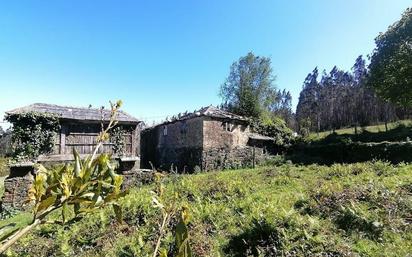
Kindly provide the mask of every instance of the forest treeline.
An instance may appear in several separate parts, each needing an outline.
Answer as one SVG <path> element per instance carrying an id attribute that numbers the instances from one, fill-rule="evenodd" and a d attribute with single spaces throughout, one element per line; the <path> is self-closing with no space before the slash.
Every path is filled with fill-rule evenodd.
<path id="1" fill-rule="evenodd" d="M 306 134 L 312 131 L 318 131 L 333 130 L 345 127 L 355 127 L 371 125 L 379 123 L 385 123 L 401 119 L 407 119 L 410 112 L 409 108 L 395 106 L 395 105 L 383 100 L 377 96 L 373 88 L 367 86 L 368 71 L 365 59 L 359 55 L 350 71 L 344 71 L 335 66 L 328 74 L 325 70 L 320 75 L 317 67 L 310 73 L 309 73 L 304 81 L 296 111 L 297 128 L 302 134 Z"/>
<path id="2" fill-rule="evenodd" d="M 355 127 L 356 131 L 361 127 L 410 118 L 411 108 L 398 106 L 388 101 L 384 100 L 375 93 L 375 89 L 367 84 L 369 73 L 365 58 L 359 55 L 350 71 L 345 71 L 335 66 L 329 73 L 324 70 L 320 73 L 317 67 L 304 78 L 302 90 L 299 97 L 296 112 L 292 111 L 292 97 L 290 92 L 284 89 L 280 90 L 275 87 L 274 82 L 275 78 L 272 74 L 271 58 L 256 56 L 252 53 L 248 53 L 232 65 L 230 74 L 221 88 L 221 95 L 224 100 L 221 108 L 225 109 L 243 116 L 265 120 L 281 117 L 289 128 L 303 135 L 307 135 L 311 132 L 330 131 L 346 127 Z M 273 123 L 278 127 L 278 123 Z"/>

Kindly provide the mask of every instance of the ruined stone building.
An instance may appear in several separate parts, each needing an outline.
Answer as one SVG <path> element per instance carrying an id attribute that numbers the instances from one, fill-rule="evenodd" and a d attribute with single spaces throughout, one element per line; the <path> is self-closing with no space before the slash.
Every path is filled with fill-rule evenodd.
<path id="1" fill-rule="evenodd" d="M 272 138 L 252 133 L 249 123 L 249 120 L 244 117 L 224 111 L 212 106 L 208 106 L 192 113 L 180 115 L 174 119 L 155 126 L 142 131 L 141 136 L 141 165 L 144 169 L 152 167 L 168 171 L 172 169 L 174 170 L 190 172 L 198 170 L 210 170 L 237 167 L 252 166 L 263 158 L 272 147 L 273 143 Z"/>

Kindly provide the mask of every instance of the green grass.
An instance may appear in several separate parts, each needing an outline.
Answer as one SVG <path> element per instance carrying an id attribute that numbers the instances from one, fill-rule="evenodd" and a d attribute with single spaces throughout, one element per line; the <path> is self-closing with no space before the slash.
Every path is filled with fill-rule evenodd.
<path id="1" fill-rule="evenodd" d="M 6 177 L 0 177 L 0 198 L 3 196 L 4 192 L 4 181 Z"/>
<path id="2" fill-rule="evenodd" d="M 251 169 L 217 172 L 194 175 L 172 175 L 166 178 L 164 196 L 171 201 L 178 195 L 177 207 L 188 205 L 191 217 L 189 225 L 191 246 L 196 256 L 406 256 L 412 252 L 412 165 L 403 164 L 395 166 L 381 162 L 344 165 L 322 166 L 317 165 L 303 166 L 283 165 L 278 167 L 272 166 Z M 120 200 L 124 216 L 124 224 L 116 224 L 112 208 L 104 208 L 70 226 L 42 225 L 21 240 L 7 252 L 8 256 L 152 256 L 161 217 L 159 210 L 153 207 L 151 190 L 155 189 L 152 184 L 131 191 L 127 196 Z M 166 237 L 162 242 L 162 247 L 172 252 L 174 243 L 173 233 L 176 220 L 172 220 L 167 229 Z"/>
<path id="3" fill-rule="evenodd" d="M 0 177 L 7 176 L 9 174 L 8 159 L 3 157 L 0 157 Z"/>
<path id="4" fill-rule="evenodd" d="M 386 131 L 385 124 L 381 124 L 377 125 L 369 126 L 362 128 L 358 127 L 358 133 L 362 133 L 362 130 L 372 133 L 379 133 L 384 132 Z M 411 127 L 412 125 L 412 121 L 410 120 L 403 120 L 395 122 L 389 123 L 388 124 L 388 129 L 391 130 L 396 128 L 400 125 L 403 125 L 407 127 Z M 332 131 L 327 131 L 323 132 L 317 133 L 313 133 L 308 137 L 312 140 L 320 140 L 332 134 Z M 335 131 L 336 134 L 341 135 L 354 135 L 355 133 L 355 129 L 356 128 L 352 127 L 350 128 L 346 128 L 340 129 Z"/>

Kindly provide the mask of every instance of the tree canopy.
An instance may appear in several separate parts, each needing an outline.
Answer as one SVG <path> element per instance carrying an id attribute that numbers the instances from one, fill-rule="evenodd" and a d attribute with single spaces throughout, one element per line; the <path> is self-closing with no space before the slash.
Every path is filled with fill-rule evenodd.
<path id="1" fill-rule="evenodd" d="M 276 88 L 274 84 L 275 78 L 271 66 L 271 58 L 256 56 L 251 52 L 246 55 L 231 65 L 230 74 L 220 88 L 220 96 L 222 97 L 224 106 L 230 111 L 243 116 L 252 117 L 260 117 L 263 112 L 268 111 L 276 104 Z"/>
<path id="2" fill-rule="evenodd" d="M 371 57 L 371 62 L 369 66 L 370 74 L 368 80 L 368 85 L 374 88 L 377 94 L 383 98 L 401 106 L 412 107 L 412 9 L 408 8 L 404 13 L 399 21 L 389 27 L 385 33 L 381 33 L 375 40 L 376 46 Z"/>

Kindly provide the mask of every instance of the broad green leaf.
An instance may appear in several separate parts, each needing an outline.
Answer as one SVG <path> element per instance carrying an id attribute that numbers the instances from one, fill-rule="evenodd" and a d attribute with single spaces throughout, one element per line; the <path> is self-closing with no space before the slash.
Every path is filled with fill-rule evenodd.
<path id="1" fill-rule="evenodd" d="M 68 206 L 67 202 L 64 202 L 62 206 L 62 219 L 63 223 L 65 223 L 67 219 L 68 215 Z"/>
<path id="2" fill-rule="evenodd" d="M 187 225 L 188 219 L 188 210 L 185 206 L 182 211 L 179 223 L 176 226 L 176 232 L 175 239 L 178 252 L 176 257 L 192 257 L 192 252 L 189 243 L 189 238 Z"/>
<path id="3" fill-rule="evenodd" d="M 80 177 L 81 167 L 80 161 L 81 163 L 80 157 L 76 150 L 74 149 L 73 148 L 74 162 L 74 172 L 76 176 L 76 177 Z"/>
<path id="4" fill-rule="evenodd" d="M 37 208 L 37 213 L 41 212 L 41 211 L 45 210 L 55 203 L 55 202 L 57 198 L 55 195 L 51 195 L 45 199 L 41 201 Z"/>
<path id="5" fill-rule="evenodd" d="M 159 257 L 167 257 L 167 253 L 166 249 L 161 249 L 159 252 Z"/>

